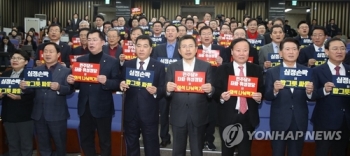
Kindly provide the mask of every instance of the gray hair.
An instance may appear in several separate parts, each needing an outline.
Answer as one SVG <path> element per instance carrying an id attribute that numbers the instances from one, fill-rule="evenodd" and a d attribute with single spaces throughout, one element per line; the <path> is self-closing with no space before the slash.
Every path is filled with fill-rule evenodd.
<path id="1" fill-rule="evenodd" d="M 110 28 L 107 32 L 107 34 L 110 32 L 114 31 L 117 32 L 117 33 L 119 37 L 119 31 L 118 30 L 114 28 Z"/>
<path id="2" fill-rule="evenodd" d="M 90 23 L 88 21 L 84 20 L 82 20 L 79 24 L 79 25 L 86 24 L 90 26 Z"/>

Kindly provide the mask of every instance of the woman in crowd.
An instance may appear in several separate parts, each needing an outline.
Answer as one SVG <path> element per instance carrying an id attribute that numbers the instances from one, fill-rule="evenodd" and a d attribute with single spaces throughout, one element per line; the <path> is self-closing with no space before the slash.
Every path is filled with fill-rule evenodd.
<path id="1" fill-rule="evenodd" d="M 31 156 L 33 151 L 33 135 L 34 125 L 31 116 L 33 105 L 34 92 L 32 93 L 13 93 L 16 88 L 12 88 L 12 92 L 5 94 L 0 92 L 0 97 L 2 100 L 2 105 L 1 116 L 6 133 L 7 141 L 8 141 L 9 153 L 10 156 L 15 155 L 27 156 Z M 23 71 L 29 60 L 28 54 L 17 49 L 11 56 L 11 65 L 14 70 L 8 70 L 2 73 L 1 77 L 19 78 L 23 79 L 24 75 Z"/>
<path id="2" fill-rule="evenodd" d="M 27 35 L 25 41 L 24 40 L 24 45 L 31 45 L 34 51 L 36 51 L 37 47 L 37 45 L 35 41 L 34 40 L 33 36 L 31 35 Z"/>
<path id="3" fill-rule="evenodd" d="M 21 36 L 17 34 L 19 33 L 15 30 L 12 30 L 10 35 L 9 36 L 8 35 L 9 39 L 14 39 L 18 40 L 18 43 L 21 43 Z"/>
<path id="4" fill-rule="evenodd" d="M 14 45 L 10 42 L 10 38 L 7 36 L 6 36 L 2 38 L 2 42 L 0 44 L 0 52 L 3 52 L 8 54 L 6 55 L 0 55 L 0 66 L 2 65 L 2 61 L 5 61 L 5 67 L 7 67 L 9 63 L 9 56 L 13 54 L 16 49 Z"/>

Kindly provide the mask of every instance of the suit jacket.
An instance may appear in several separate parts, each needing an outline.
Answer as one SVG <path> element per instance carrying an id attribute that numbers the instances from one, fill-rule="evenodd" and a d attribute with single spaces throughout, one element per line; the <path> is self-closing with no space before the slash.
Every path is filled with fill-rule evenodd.
<path id="1" fill-rule="evenodd" d="M 227 101 L 221 104 L 220 99 L 222 93 L 227 91 L 228 83 L 228 79 L 229 75 L 235 75 L 234 69 L 233 67 L 233 63 L 231 62 L 218 67 L 214 83 L 215 91 L 213 99 L 217 101 L 219 105 L 218 110 L 219 120 L 218 124 L 224 127 L 233 123 L 237 123 L 236 118 L 237 120 L 237 113 L 233 113 L 236 109 L 237 97 L 233 96 Z M 258 65 L 247 62 L 246 65 L 246 77 L 258 77 L 258 92 L 264 94 L 263 71 Z M 247 98 L 248 110 L 249 115 L 250 123 L 255 128 L 259 123 L 259 114 L 258 110 L 259 104 L 255 100 L 251 98 Z"/>
<path id="2" fill-rule="evenodd" d="M 109 117 L 114 115 L 115 111 L 114 109 L 113 92 L 117 90 L 120 82 L 117 77 L 119 70 L 119 62 L 115 59 L 104 53 L 100 61 L 100 75 L 105 75 L 107 78 L 105 85 L 98 83 L 91 83 L 75 82 L 75 88 L 80 89 L 78 99 L 78 113 L 81 117 L 84 114 L 86 105 L 88 102 L 92 116 L 96 118 Z M 77 58 L 77 62 L 84 62 L 89 63 L 89 54 Z"/>
<path id="3" fill-rule="evenodd" d="M 346 55 L 345 60 L 342 62 L 345 64 L 350 65 L 350 50 Z"/>
<path id="4" fill-rule="evenodd" d="M 49 88 L 27 89 L 26 88 L 25 92 L 30 91 L 28 92 L 35 91 L 35 95 L 33 111 L 31 117 L 35 120 L 39 120 L 43 116 L 46 121 L 58 121 L 68 119 L 69 115 L 67 103 L 66 96 L 71 94 L 74 92 L 74 88 L 68 84 L 67 79 L 68 75 L 71 74 L 71 69 L 67 68 L 62 65 L 58 63 L 52 74 L 52 82 L 58 82 L 61 88 L 57 91 L 52 90 Z M 46 70 L 45 65 L 40 66 L 33 68 L 35 69 L 42 70 Z"/>
<path id="5" fill-rule="evenodd" d="M 175 126 L 182 127 L 187 123 L 188 116 L 190 117 L 194 125 L 194 126 L 198 127 L 204 125 L 208 123 L 208 110 L 212 94 L 202 93 L 204 94 L 194 93 L 171 92 L 170 95 L 167 95 L 168 99 L 170 102 L 170 124 Z M 195 60 L 194 71 L 197 72 L 205 72 L 206 76 L 205 83 L 209 83 L 212 84 L 212 80 L 211 65 L 208 63 L 198 59 Z M 184 71 L 183 66 L 183 62 L 184 61 L 180 60 L 176 62 L 169 65 L 167 69 L 166 78 L 166 84 L 169 82 L 175 82 L 175 71 Z M 211 93 L 215 92 L 214 86 Z"/>
<path id="6" fill-rule="evenodd" d="M 316 103 L 312 116 L 311 120 L 314 125 L 331 130 L 335 130 L 339 129 L 342 125 L 344 118 L 344 114 L 347 121 L 346 123 L 350 129 L 350 104 L 349 106 L 350 97 L 330 95 L 325 96 L 323 92 L 324 84 L 328 82 L 332 82 L 332 74 L 327 63 L 324 64 L 317 67 L 313 68 L 313 80 L 312 80 L 314 87 L 313 97 L 316 101 Z M 346 77 L 350 77 L 350 65 L 343 64 L 345 68 Z"/>
<path id="7" fill-rule="evenodd" d="M 257 49 L 255 48 L 251 45 L 250 46 L 249 53 L 249 57 L 253 57 L 253 61 L 252 63 L 259 65 L 259 57 Z M 229 62 L 233 61 L 231 60 L 232 56 L 231 51 L 231 47 L 227 47 L 226 49 L 225 47 L 225 52 L 227 56 L 227 57 L 229 60 Z"/>
<path id="8" fill-rule="evenodd" d="M 309 37 L 310 38 L 302 38 L 300 37 L 302 36 L 298 35 L 295 37 L 293 38 L 296 39 L 298 41 L 301 46 L 302 44 L 302 40 L 304 39 L 308 39 L 313 40 Z M 309 44 L 306 46 L 308 46 L 313 44 Z M 305 45 L 305 44 L 304 43 L 304 45 Z"/>
<path id="9" fill-rule="evenodd" d="M 146 70 L 154 71 L 154 79 L 152 85 L 157 88 L 156 98 L 152 95 L 144 88 L 134 87 L 130 87 L 125 93 L 125 105 L 124 110 L 125 114 L 124 119 L 126 121 L 130 121 L 134 119 L 137 113 L 139 115 L 140 119 L 145 122 L 158 122 L 159 118 L 159 107 L 158 103 L 159 99 L 163 98 L 165 94 L 165 65 L 161 63 L 154 59 L 150 58 L 150 60 Z M 131 68 L 136 69 L 137 59 L 133 59 L 124 63 L 122 75 L 122 79 L 124 82 L 126 75 L 126 68 Z"/>
<path id="10" fill-rule="evenodd" d="M 77 31 L 79 28 L 79 24 L 81 21 L 81 19 L 77 19 L 77 20 L 76 24 L 74 19 L 72 19 L 71 22 L 71 28 L 73 31 Z"/>
<path id="11" fill-rule="evenodd" d="M 316 53 L 315 49 L 313 45 L 309 45 L 311 46 L 308 46 L 304 48 L 301 49 L 299 53 L 298 60 L 297 58 L 297 63 L 301 64 L 305 66 L 309 66 L 308 65 L 309 58 L 310 59 L 314 58 L 315 53 Z"/>
<path id="12" fill-rule="evenodd" d="M 111 56 L 117 59 L 119 61 L 120 61 L 119 58 L 119 56 L 123 53 L 123 49 L 122 46 L 118 45 L 117 48 L 115 55 L 116 56 Z M 109 51 L 110 49 L 109 44 L 105 45 L 103 47 L 103 52 L 108 55 L 109 55 Z"/>
<path id="13" fill-rule="evenodd" d="M 80 46 L 73 49 L 72 49 L 71 55 L 86 55 L 84 53 L 82 53 L 82 46 Z M 88 50 L 89 51 L 89 50 Z M 88 53 L 89 53 L 89 52 Z"/>
<path id="14" fill-rule="evenodd" d="M 308 107 L 307 103 L 308 99 L 305 89 L 300 89 L 294 88 L 293 93 L 292 93 L 290 88 L 286 87 L 280 90 L 276 96 L 274 94 L 274 82 L 280 79 L 280 69 L 284 66 L 280 65 L 269 69 L 266 73 L 266 77 L 265 84 L 266 88 L 265 95 L 265 100 L 271 101 L 270 120 L 270 124 L 271 130 L 281 131 L 285 131 L 289 129 L 293 116 L 295 119 L 299 130 L 303 131 L 307 131 L 308 119 Z M 306 68 L 308 67 L 297 64 L 297 68 Z"/>
<path id="15" fill-rule="evenodd" d="M 28 92 L 30 93 L 26 93 L 20 94 L 21 98 L 20 100 L 14 100 L 5 95 L 4 96 L 1 100 L 2 100 L 1 118 L 3 122 L 21 122 L 33 120 L 31 119 L 31 115 L 33 108 L 34 102 L 35 92 Z M 13 70 L 7 70 L 2 73 L 1 77 L 10 77 L 11 75 Z M 24 75 L 24 71 L 20 74 L 19 78 L 23 79 Z"/>
<path id="16" fill-rule="evenodd" d="M 70 67 L 70 60 L 69 55 L 70 55 L 72 50 L 71 46 L 70 46 L 66 43 L 64 43 L 60 41 L 59 40 L 59 45 L 61 53 L 61 61 L 65 63 L 66 65 L 66 67 Z M 35 55 L 34 63 L 37 61 L 35 60 L 40 60 L 40 50 L 43 50 L 44 48 L 44 43 L 42 44 L 40 44 L 37 49 Z"/>
<path id="17" fill-rule="evenodd" d="M 268 61 L 268 54 L 270 53 L 274 53 L 273 45 L 274 44 L 270 43 L 268 44 L 267 44 L 261 47 L 259 53 L 259 64 L 263 69 L 264 67 L 264 62 L 267 61 Z"/>
<path id="18" fill-rule="evenodd" d="M 152 58 L 157 59 L 159 58 L 157 57 L 163 57 L 168 58 L 167 53 L 167 43 L 165 43 L 163 44 L 158 45 L 154 48 L 153 49 L 151 55 Z M 171 58 L 175 58 L 179 60 L 183 58 L 182 57 L 179 53 L 178 50 L 178 44 L 176 43 L 174 50 L 173 57 Z"/>

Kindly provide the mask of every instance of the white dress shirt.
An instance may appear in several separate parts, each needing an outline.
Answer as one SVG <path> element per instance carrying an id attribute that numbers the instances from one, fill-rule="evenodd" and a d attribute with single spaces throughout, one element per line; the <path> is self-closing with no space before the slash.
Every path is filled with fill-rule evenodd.
<path id="1" fill-rule="evenodd" d="M 236 76 L 240 76 L 240 73 L 241 69 L 239 69 L 239 66 L 241 65 L 237 64 L 234 60 L 233 62 L 233 67 L 235 75 Z M 244 76 L 247 76 L 247 68 L 246 63 L 242 65 L 243 66 L 243 70 Z M 239 110 L 240 108 L 240 98 L 237 98 L 236 106 L 236 110 Z M 247 105 L 247 111 L 248 109 L 248 103 Z"/>
<path id="2" fill-rule="evenodd" d="M 327 63 L 332 74 L 332 75 L 336 75 L 336 71 L 335 69 L 336 65 L 335 65 L 328 60 Z M 338 66 L 340 67 L 339 72 L 340 76 L 346 76 L 346 73 L 345 68 L 342 63 Z M 323 88 L 323 91 L 325 96 L 330 94 L 331 93 L 326 93 L 325 88 Z"/>
<path id="3" fill-rule="evenodd" d="M 314 44 L 313 45 L 315 49 L 315 52 L 320 52 L 319 49 L 320 48 L 322 48 L 322 52 L 325 52 L 325 46 L 324 45 L 321 47 L 319 47 Z"/>
<path id="4" fill-rule="evenodd" d="M 212 44 L 208 44 L 210 45 L 207 47 L 206 46 L 202 44 L 203 50 L 210 51 L 212 50 Z"/>
<path id="5" fill-rule="evenodd" d="M 144 62 L 143 66 L 143 70 L 146 70 L 148 66 L 150 59 L 150 57 L 149 57 L 142 62 Z M 138 63 L 142 61 L 138 58 L 137 57 L 137 61 L 136 68 L 139 69 L 140 67 L 140 63 Z"/>
<path id="6" fill-rule="evenodd" d="M 193 29 L 191 30 L 187 30 L 187 35 L 193 35 Z"/>
<path id="7" fill-rule="evenodd" d="M 8 46 L 6 45 L 4 45 L 4 52 L 7 52 L 8 48 Z"/>
<path id="8" fill-rule="evenodd" d="M 184 71 L 193 72 L 194 70 L 195 60 L 197 59 L 194 58 L 191 64 L 187 64 L 189 63 L 185 62 L 184 58 L 182 61 L 183 61 L 183 67 Z"/>

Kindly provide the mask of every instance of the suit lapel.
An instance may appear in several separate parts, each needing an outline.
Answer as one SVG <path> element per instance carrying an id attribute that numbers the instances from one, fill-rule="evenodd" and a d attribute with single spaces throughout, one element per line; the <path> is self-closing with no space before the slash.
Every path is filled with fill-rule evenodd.
<path id="1" fill-rule="evenodd" d="M 99 63 L 100 65 L 100 74 L 101 72 L 105 67 L 107 63 L 107 59 L 106 54 L 103 53 L 101 59 Z"/>
<path id="2" fill-rule="evenodd" d="M 329 82 L 332 82 L 332 74 L 330 69 L 327 63 L 326 62 L 323 66 L 322 64 L 323 71 L 324 71 L 326 72 L 322 72 L 326 78 Z"/>
<path id="3" fill-rule="evenodd" d="M 249 77 L 255 76 L 254 75 L 255 71 L 252 70 L 252 67 L 250 63 L 246 63 L 246 70 L 245 68 L 246 72 L 246 76 Z"/>
<path id="4" fill-rule="evenodd" d="M 156 71 L 154 70 L 155 66 L 155 61 L 154 60 L 150 58 L 150 60 L 146 69 L 152 71 Z"/>
<path id="5" fill-rule="evenodd" d="M 344 63 L 343 65 L 345 69 L 345 74 L 348 78 L 350 75 L 350 66 L 346 66 Z"/>
<path id="6" fill-rule="evenodd" d="M 52 81 L 56 81 L 55 80 L 58 76 L 63 75 L 59 72 L 61 72 L 62 65 L 59 63 L 58 63 L 52 74 Z"/>
<path id="7" fill-rule="evenodd" d="M 233 63 L 231 62 L 232 63 L 227 63 L 226 65 L 227 67 L 228 75 L 235 75 L 234 68 L 233 67 Z"/>
<path id="8" fill-rule="evenodd" d="M 177 66 L 175 71 L 184 71 L 183 64 L 183 59 L 180 60 L 176 62 L 178 65 L 179 66 Z"/>
<path id="9" fill-rule="evenodd" d="M 194 73 L 196 71 L 200 71 L 201 67 L 201 65 L 199 64 L 201 64 L 198 59 L 194 58 L 197 60 L 195 60 L 194 69 Z"/>
<path id="10" fill-rule="evenodd" d="M 270 43 L 269 46 L 268 50 L 269 48 L 269 52 L 267 53 L 272 53 L 270 52 L 274 53 L 274 48 L 272 43 Z"/>

